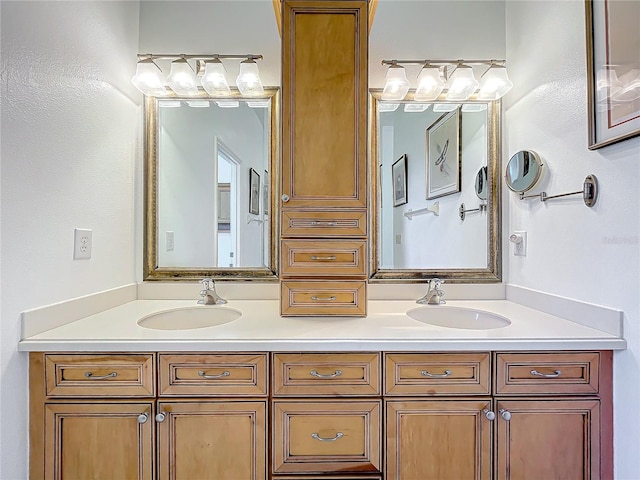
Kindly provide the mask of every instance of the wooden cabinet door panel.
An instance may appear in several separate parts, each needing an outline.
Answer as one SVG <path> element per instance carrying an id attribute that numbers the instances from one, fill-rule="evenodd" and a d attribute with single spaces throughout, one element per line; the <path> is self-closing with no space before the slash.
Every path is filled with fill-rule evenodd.
<path id="1" fill-rule="evenodd" d="M 154 443 L 152 409 L 152 403 L 120 404 L 91 403 L 93 404 L 49 404 L 45 406 L 45 480 L 125 479 L 130 480 L 149 480 L 153 479 L 154 451 Z M 147 418 L 142 424 L 138 418 L 142 414 L 146 414 Z"/>
<path id="2" fill-rule="evenodd" d="M 283 149 L 282 192 L 290 198 L 283 205 L 283 210 L 302 208 L 366 208 L 366 126 L 367 102 L 367 1 L 284 1 L 283 20 Z"/>
<path id="3" fill-rule="evenodd" d="M 513 400 L 497 402 L 497 480 L 529 480 L 552 479 L 575 480 L 593 480 L 600 479 L 600 400 L 572 400 L 559 399 L 557 400 Z M 508 412 L 509 421 L 503 418 L 500 411 Z"/>
<path id="4" fill-rule="evenodd" d="M 230 400 L 217 402 L 160 402 L 157 410 L 165 415 L 164 421 L 160 423 L 158 428 L 159 448 L 159 480 L 186 480 L 205 479 L 228 480 L 266 480 L 266 402 L 247 402 L 240 400 Z"/>
<path id="5" fill-rule="evenodd" d="M 487 399 L 472 400 L 410 401 L 386 401 L 386 456 L 387 480 L 490 480 L 492 468 L 492 434 L 494 422 L 487 419 L 483 410 L 491 410 L 491 401 Z"/>

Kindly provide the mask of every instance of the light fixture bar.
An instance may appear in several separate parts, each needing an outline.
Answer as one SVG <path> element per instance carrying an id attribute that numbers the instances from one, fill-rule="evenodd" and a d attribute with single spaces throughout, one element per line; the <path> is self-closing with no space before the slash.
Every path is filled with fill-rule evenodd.
<path id="1" fill-rule="evenodd" d="M 423 65 L 427 64 L 434 65 L 456 65 L 460 64 L 473 65 L 495 65 L 506 66 L 506 60 L 495 59 L 479 60 L 466 60 L 462 59 L 448 60 L 431 60 L 427 59 L 423 60 L 397 60 L 382 60 L 380 64 L 388 66 L 396 64 L 409 65 Z"/>
<path id="2" fill-rule="evenodd" d="M 177 59 L 196 60 L 232 59 L 239 59 L 262 60 L 264 56 L 253 54 L 180 54 L 136 54 L 139 60 L 151 59 L 154 60 L 160 59 L 173 60 Z"/>

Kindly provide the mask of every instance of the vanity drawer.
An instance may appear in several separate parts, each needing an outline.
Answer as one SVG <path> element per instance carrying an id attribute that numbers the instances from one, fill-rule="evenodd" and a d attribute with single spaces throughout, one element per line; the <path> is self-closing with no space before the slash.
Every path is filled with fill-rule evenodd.
<path id="1" fill-rule="evenodd" d="M 273 408 L 273 473 L 326 473 L 353 472 L 358 473 L 371 472 L 376 473 L 381 471 L 381 401 L 365 401 L 287 402 L 275 401 Z"/>
<path id="2" fill-rule="evenodd" d="M 53 397 L 97 397 L 112 396 L 135 397 L 147 397 L 155 395 L 154 381 L 155 375 L 155 354 L 128 354 L 124 355 L 114 354 L 45 354 L 45 373 L 46 395 Z"/>
<path id="3" fill-rule="evenodd" d="M 556 352 L 540 353 L 497 353 L 495 362 L 496 368 L 496 395 L 503 395 L 562 394 L 597 394 L 599 390 L 599 372 L 600 356 L 599 352 L 572 352 L 560 353 Z"/>
<path id="4" fill-rule="evenodd" d="M 331 241 L 319 240 L 282 240 L 281 245 L 281 276 L 337 276 L 366 277 L 366 267 L 367 257 L 366 240 L 335 240 Z"/>
<path id="5" fill-rule="evenodd" d="M 159 354 L 159 396 L 267 396 L 267 353 L 252 353 L 250 354 Z"/>
<path id="6" fill-rule="evenodd" d="M 281 234 L 284 237 L 365 237 L 367 233 L 366 211 L 282 211 Z"/>
<path id="7" fill-rule="evenodd" d="M 385 354 L 385 395 L 490 395 L 491 380 L 490 353 L 486 352 L 473 353 L 449 353 L 421 354 L 389 353 Z"/>
<path id="8" fill-rule="evenodd" d="M 380 395 L 380 355 L 376 353 L 317 354 L 313 353 L 275 353 L 272 361 L 273 379 L 273 396 L 375 396 Z"/>
<path id="9" fill-rule="evenodd" d="M 281 315 L 286 316 L 366 316 L 366 281 L 334 281 L 330 282 L 316 281 L 282 281 L 281 286 Z"/>

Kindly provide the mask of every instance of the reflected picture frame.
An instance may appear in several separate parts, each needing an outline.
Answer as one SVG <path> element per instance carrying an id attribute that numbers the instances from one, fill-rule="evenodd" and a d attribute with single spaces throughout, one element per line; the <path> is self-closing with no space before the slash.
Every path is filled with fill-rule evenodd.
<path id="1" fill-rule="evenodd" d="M 637 46 L 640 42 L 640 32 L 637 28 L 637 18 L 640 18 L 640 2 L 620 2 L 608 0 L 585 0 L 585 8 L 587 60 L 588 124 L 588 149 L 595 150 L 640 135 L 640 69 L 637 64 Z"/>
<path id="2" fill-rule="evenodd" d="M 460 109 L 458 107 L 453 111 L 445 114 L 438 118 L 426 131 L 426 199 L 432 199 L 460 192 L 461 188 L 461 142 Z"/>
<path id="3" fill-rule="evenodd" d="M 407 155 L 404 154 L 392 164 L 392 168 L 393 206 L 396 207 L 408 203 L 407 188 Z"/>
<path id="4" fill-rule="evenodd" d="M 260 202 L 261 190 L 260 175 L 252 168 L 250 168 L 249 183 L 249 213 L 253 215 L 259 215 L 260 211 Z"/>

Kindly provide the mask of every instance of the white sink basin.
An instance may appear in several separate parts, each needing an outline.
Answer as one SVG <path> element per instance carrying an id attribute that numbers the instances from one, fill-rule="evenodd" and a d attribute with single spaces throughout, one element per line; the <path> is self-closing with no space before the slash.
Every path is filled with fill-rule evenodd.
<path id="1" fill-rule="evenodd" d="M 505 327 L 511 324 L 510 320 L 499 315 L 479 310 L 455 307 L 441 306 L 424 306 L 407 311 L 407 315 L 413 319 L 428 324 L 445 327 L 461 329 L 482 330 L 493 329 Z"/>
<path id="2" fill-rule="evenodd" d="M 138 325 L 145 328 L 161 330 L 183 330 L 203 328 L 222 325 L 237 319 L 243 314 L 240 311 L 226 307 L 214 306 L 195 306 L 163 311 L 148 315 L 137 321 Z"/>

